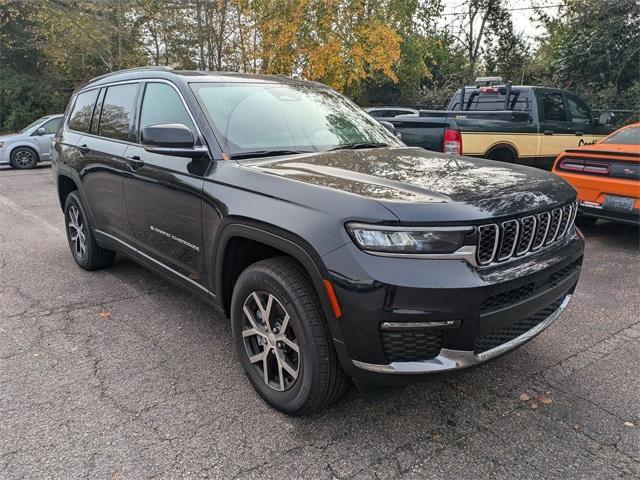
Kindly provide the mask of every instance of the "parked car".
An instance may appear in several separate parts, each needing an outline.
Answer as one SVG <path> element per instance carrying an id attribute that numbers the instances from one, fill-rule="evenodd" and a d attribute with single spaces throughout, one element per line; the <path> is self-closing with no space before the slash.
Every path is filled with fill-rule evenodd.
<path id="1" fill-rule="evenodd" d="M 377 107 L 373 107 L 365 108 L 365 111 L 375 118 L 379 119 L 383 119 L 396 117 L 402 115 L 415 116 L 416 118 L 419 114 L 419 110 L 405 107 L 387 107 L 379 106 Z"/>
<path id="2" fill-rule="evenodd" d="M 576 191 L 561 178 L 540 170 L 486 160 L 440 154 L 406 146 L 369 115 L 340 94 L 318 84 L 272 76 L 142 69 L 115 73 L 91 81 L 73 94 L 66 118 L 55 139 L 54 169 L 71 255 L 81 268 L 92 270 L 111 265 L 116 252 L 123 253 L 202 298 L 229 316 L 239 361 L 258 393 L 275 408 L 292 415 L 315 411 L 339 398 L 350 376 L 362 391 L 423 380 L 434 374 L 478 365 L 525 343 L 550 325 L 568 304 L 580 275 L 584 242 L 574 225 Z"/>
<path id="3" fill-rule="evenodd" d="M 573 185 L 578 192 L 580 222 L 593 224 L 599 218 L 640 225 L 640 123 L 634 123 L 618 130 L 596 144 L 567 150 L 558 157 L 552 170 Z"/>
<path id="4" fill-rule="evenodd" d="M 447 110 L 420 110 L 418 118 L 399 117 L 385 119 L 393 124 L 407 145 L 419 146 L 429 150 L 455 153 L 550 169 L 555 158 L 565 149 L 595 143 L 614 129 L 592 117 L 591 110 L 581 98 L 569 91 L 533 86 L 515 86 L 496 83 L 501 81 L 500 77 L 477 78 L 477 85 L 462 88 L 452 97 Z M 609 121 L 610 117 L 604 112 L 601 119 Z"/>
<path id="5" fill-rule="evenodd" d="M 56 114 L 43 117 L 32 123 L 19 132 L 14 134 L 0 136 L 0 165 L 5 164 L 9 164 L 13 167 L 19 169 L 28 169 L 33 168 L 40 162 L 50 160 L 51 145 L 51 141 L 59 126 L 62 119 L 62 114 Z"/>

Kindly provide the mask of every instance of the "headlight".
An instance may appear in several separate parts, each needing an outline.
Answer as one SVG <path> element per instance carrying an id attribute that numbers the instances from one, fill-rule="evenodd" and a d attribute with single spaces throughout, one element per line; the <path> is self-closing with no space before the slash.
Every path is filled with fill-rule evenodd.
<path id="1" fill-rule="evenodd" d="M 351 223 L 346 225 L 347 230 L 354 241 L 360 248 L 366 251 L 406 254 L 443 254 L 455 252 L 464 244 L 464 237 L 474 229 L 471 227 L 390 227 Z"/>

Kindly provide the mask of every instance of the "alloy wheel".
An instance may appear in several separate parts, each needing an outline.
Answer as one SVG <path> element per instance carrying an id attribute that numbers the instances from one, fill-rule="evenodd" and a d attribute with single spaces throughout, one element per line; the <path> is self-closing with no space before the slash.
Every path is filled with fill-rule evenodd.
<path id="1" fill-rule="evenodd" d="M 76 205 L 72 205 L 69 209 L 69 220 L 68 224 L 69 232 L 69 238 L 76 255 L 80 258 L 84 257 L 86 253 L 86 237 L 84 229 L 84 223 L 80 212 Z"/>
<path id="2" fill-rule="evenodd" d="M 34 158 L 34 156 L 32 152 L 28 150 L 21 150 L 16 153 L 14 159 L 15 163 L 21 167 L 28 167 L 32 165 Z"/>
<path id="3" fill-rule="evenodd" d="M 243 322 L 242 335 L 245 349 L 252 367 L 255 368 L 263 382 L 271 388 L 277 391 L 285 391 L 291 388 L 297 380 L 300 370 L 300 349 L 294 329 L 287 311 L 274 295 L 267 292 L 259 292 L 253 291 L 246 299 L 243 306 Z"/>

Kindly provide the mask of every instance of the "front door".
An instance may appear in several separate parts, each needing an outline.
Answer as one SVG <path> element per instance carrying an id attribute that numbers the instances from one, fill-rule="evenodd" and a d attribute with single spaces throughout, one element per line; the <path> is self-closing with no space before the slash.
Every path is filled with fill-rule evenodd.
<path id="1" fill-rule="evenodd" d="M 50 160 L 50 155 L 53 137 L 57 131 L 63 117 L 58 117 L 48 121 L 39 128 L 45 128 L 45 133 L 41 135 L 38 135 L 36 141 L 37 141 L 40 152 L 39 156 L 41 161 L 45 161 Z"/>
<path id="2" fill-rule="evenodd" d="M 145 255 L 194 282 L 202 285 L 206 283 L 203 255 L 202 222 L 202 192 L 204 184 L 204 174 L 208 164 L 208 159 L 195 160 L 183 157 L 149 152 L 139 145 L 131 145 L 126 149 L 127 173 L 124 181 L 126 202 L 132 229 L 136 238 L 137 248 Z M 177 90 L 170 84 L 158 82 L 150 82 L 145 85 L 140 109 L 139 132 L 146 126 L 162 124 L 184 124 L 193 132 L 194 138 L 198 138 L 197 131 Z"/>
<path id="3" fill-rule="evenodd" d="M 538 109 L 540 118 L 540 128 L 538 150 L 538 155 L 535 165 L 539 167 L 549 169 L 558 154 L 569 148 L 577 146 L 576 136 L 566 106 L 564 95 L 560 92 L 548 91 L 542 93 L 539 97 Z"/>

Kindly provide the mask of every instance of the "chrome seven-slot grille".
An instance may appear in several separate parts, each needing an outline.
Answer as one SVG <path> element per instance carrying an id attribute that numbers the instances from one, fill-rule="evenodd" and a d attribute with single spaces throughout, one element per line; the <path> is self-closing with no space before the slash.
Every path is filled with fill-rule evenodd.
<path id="1" fill-rule="evenodd" d="M 534 215 L 530 215 L 497 223 L 479 226 L 478 235 L 477 261 L 479 265 L 486 265 L 496 262 L 502 262 L 537 251 L 558 241 L 570 230 L 574 222 L 577 211 L 577 204 L 576 202 Z"/>

